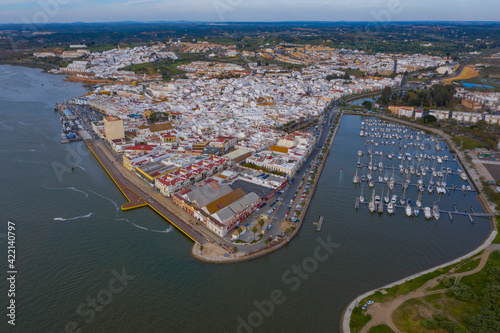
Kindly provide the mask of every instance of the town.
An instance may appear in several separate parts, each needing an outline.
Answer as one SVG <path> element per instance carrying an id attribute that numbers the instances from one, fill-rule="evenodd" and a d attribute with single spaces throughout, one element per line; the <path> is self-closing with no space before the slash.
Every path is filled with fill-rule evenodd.
<path id="1" fill-rule="evenodd" d="M 306 45 L 263 46 L 258 52 L 237 51 L 235 47 L 205 42 L 189 43 L 171 40 L 150 46 L 118 47 L 105 51 L 89 52 L 85 45 L 70 45 L 71 51 L 34 53 L 35 57 L 59 57 L 74 60 L 66 66 L 51 71 L 93 82 L 89 93 L 57 106 L 62 116 L 63 128 L 61 142 L 83 139 L 100 140 L 102 148 L 109 151 L 128 174 L 148 189 L 160 193 L 164 204 L 182 220 L 189 220 L 192 227 L 212 244 L 218 244 L 231 253 L 237 252 L 239 244 L 258 244 L 241 251 L 238 256 L 261 251 L 286 240 L 301 222 L 304 208 L 312 195 L 311 187 L 327 147 L 326 136 L 335 130 L 331 117 L 337 114 L 344 99 L 353 96 L 380 92 L 384 89 L 397 91 L 406 84 L 419 84 L 408 77 L 413 73 L 422 77 L 437 69 L 436 73 L 452 71 L 452 59 L 426 55 L 368 54 L 362 51 Z M 498 93 L 473 92 L 460 88 L 455 93 L 464 110 L 460 111 L 391 105 L 386 108 L 396 116 L 411 119 L 420 119 L 430 115 L 439 120 L 452 118 L 461 123 L 477 123 L 480 119 L 496 126 L 500 122 Z M 133 72 L 130 66 L 151 65 L 162 59 L 179 60 L 187 54 L 202 54 L 206 60 L 198 58 L 177 65 L 178 75 L 165 80 L 162 74 Z M 279 195 L 289 191 L 295 179 L 295 190 L 289 202 Z M 224 60 L 239 58 L 239 63 Z M 429 84 L 440 83 L 435 77 Z M 320 148 L 322 154 L 312 156 Z"/>

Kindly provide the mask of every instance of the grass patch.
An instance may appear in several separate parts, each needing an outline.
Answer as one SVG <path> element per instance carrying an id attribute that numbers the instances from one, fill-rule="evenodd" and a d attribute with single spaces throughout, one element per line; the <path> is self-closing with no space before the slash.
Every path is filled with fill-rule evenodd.
<path id="1" fill-rule="evenodd" d="M 464 315 L 476 312 L 478 308 L 466 302 L 460 301 L 452 297 L 448 297 L 445 293 L 440 294 L 430 295 L 423 298 L 436 309 L 447 315 L 452 317 L 459 321 L 463 326 L 464 324 L 463 317 Z"/>
<path id="2" fill-rule="evenodd" d="M 394 332 L 389 326 L 385 325 L 378 325 L 378 326 L 371 327 L 368 333 L 394 333 Z"/>
<path id="3" fill-rule="evenodd" d="M 495 238 L 492 243 L 499 244 L 500 244 L 500 232 L 497 231 L 497 234 Z M 497 224 L 497 228 L 498 230 L 498 226 L 500 223 L 500 216 L 498 216 L 496 218 Z"/>
<path id="4" fill-rule="evenodd" d="M 149 63 L 144 63 L 131 65 L 121 68 L 123 70 L 132 71 L 137 74 L 161 74 L 164 78 L 181 74 L 186 73 L 179 69 L 170 67 L 166 63 L 156 62 L 151 62 Z"/>
<path id="5" fill-rule="evenodd" d="M 393 298 L 399 295 L 407 294 L 417 289 L 423 285 L 428 281 L 441 275 L 448 273 L 451 268 L 451 266 L 442 268 L 411 280 L 400 285 L 395 286 L 386 290 L 387 294 L 382 294 L 381 292 L 377 292 L 361 301 L 360 304 L 365 304 L 367 300 L 372 300 L 375 302 L 382 302 Z"/>
<path id="6" fill-rule="evenodd" d="M 480 260 L 481 259 L 474 259 L 476 260 L 471 260 L 459 267 L 455 270 L 455 273 L 460 273 L 469 271 L 474 269 L 479 266 Z"/>
<path id="7" fill-rule="evenodd" d="M 108 51 L 114 49 L 116 49 L 118 46 L 114 44 L 109 44 L 105 45 L 101 45 L 90 47 L 88 49 L 89 51 L 94 52 L 99 52 Z M 136 46 L 135 44 L 120 44 L 120 48 L 132 48 Z"/>
<path id="8" fill-rule="evenodd" d="M 456 279 L 455 277 L 447 278 L 448 277 L 443 277 L 438 285 L 434 287 L 429 289 L 430 291 L 437 290 L 446 289 L 452 287 Z"/>
<path id="9" fill-rule="evenodd" d="M 485 148 L 485 144 L 475 139 L 465 136 L 453 136 L 452 139 L 455 143 L 456 144 L 463 149 Z"/>
<path id="10" fill-rule="evenodd" d="M 425 329 L 420 323 L 421 320 L 426 319 L 431 319 L 433 311 L 423 304 L 420 300 L 416 299 L 410 299 L 397 308 L 394 312 L 392 316 L 393 321 L 396 326 L 401 332 L 410 333 L 422 333 L 429 332 L 429 330 Z"/>
<path id="11" fill-rule="evenodd" d="M 486 270 L 491 268 L 500 266 L 500 251 L 495 251 L 490 254 L 487 262 L 484 267 L 481 271 L 469 276 L 465 276 L 461 279 L 460 284 L 465 284 L 473 288 L 475 292 L 479 295 L 481 291 L 485 287 L 487 283 L 487 278 L 486 280 L 487 275 Z"/>
<path id="12" fill-rule="evenodd" d="M 353 309 L 351 316 L 349 325 L 352 333 L 356 333 L 360 332 L 363 327 L 371 320 L 371 316 L 366 314 L 365 315 L 365 310 L 362 310 L 362 308 L 358 306 Z"/>

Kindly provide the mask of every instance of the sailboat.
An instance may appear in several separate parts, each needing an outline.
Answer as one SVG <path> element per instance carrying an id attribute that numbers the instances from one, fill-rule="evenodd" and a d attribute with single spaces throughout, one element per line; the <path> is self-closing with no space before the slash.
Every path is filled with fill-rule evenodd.
<path id="1" fill-rule="evenodd" d="M 369 204 L 369 209 L 370 213 L 374 213 L 376 209 L 375 202 L 375 189 L 373 189 L 372 196 L 372 198 Z"/>
<path id="2" fill-rule="evenodd" d="M 390 200 L 389 193 L 389 187 L 388 185 L 387 192 L 387 193 L 385 197 L 384 196 L 384 201 L 387 205 L 388 204 Z"/>

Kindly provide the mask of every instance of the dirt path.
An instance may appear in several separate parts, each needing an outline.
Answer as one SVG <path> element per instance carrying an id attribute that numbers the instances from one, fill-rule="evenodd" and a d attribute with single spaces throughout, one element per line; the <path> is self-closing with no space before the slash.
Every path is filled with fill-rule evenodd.
<path id="1" fill-rule="evenodd" d="M 446 292 L 449 289 L 444 289 L 429 291 L 427 290 L 438 285 L 443 277 L 442 275 L 428 281 L 422 286 L 411 293 L 399 296 L 390 301 L 382 303 L 375 303 L 368 308 L 367 313 L 371 315 L 372 319 L 364 326 L 360 333 L 367 333 L 371 327 L 384 324 L 387 325 L 397 333 L 400 333 L 393 321 L 392 316 L 395 310 L 401 305 L 408 300 Z M 471 275 L 480 271 L 484 267 L 491 252 L 496 250 L 500 250 L 500 244 L 490 244 L 479 257 L 481 258 L 479 265 L 474 269 L 470 271 L 460 273 L 448 274 L 445 276 L 450 277 L 456 277 L 456 285 L 463 276 Z"/>

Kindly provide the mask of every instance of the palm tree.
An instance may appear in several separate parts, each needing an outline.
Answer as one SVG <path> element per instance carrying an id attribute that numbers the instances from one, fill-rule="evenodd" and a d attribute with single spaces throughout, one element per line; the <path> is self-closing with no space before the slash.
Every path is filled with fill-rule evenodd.
<path id="1" fill-rule="evenodd" d="M 262 218 L 260 221 L 259 219 L 259 224 L 262 230 L 263 225 L 264 227 L 265 222 Z M 500 184 L 500 179 L 499 182 Z"/>
<path id="2" fill-rule="evenodd" d="M 202 244 L 200 247 L 201 254 L 203 252 L 204 248 L 204 247 Z"/>
<path id="3" fill-rule="evenodd" d="M 252 231 L 254 235 L 254 238 L 253 238 L 255 241 L 255 235 L 257 231 L 257 229 L 254 225 L 254 227 L 252 227 Z"/>

